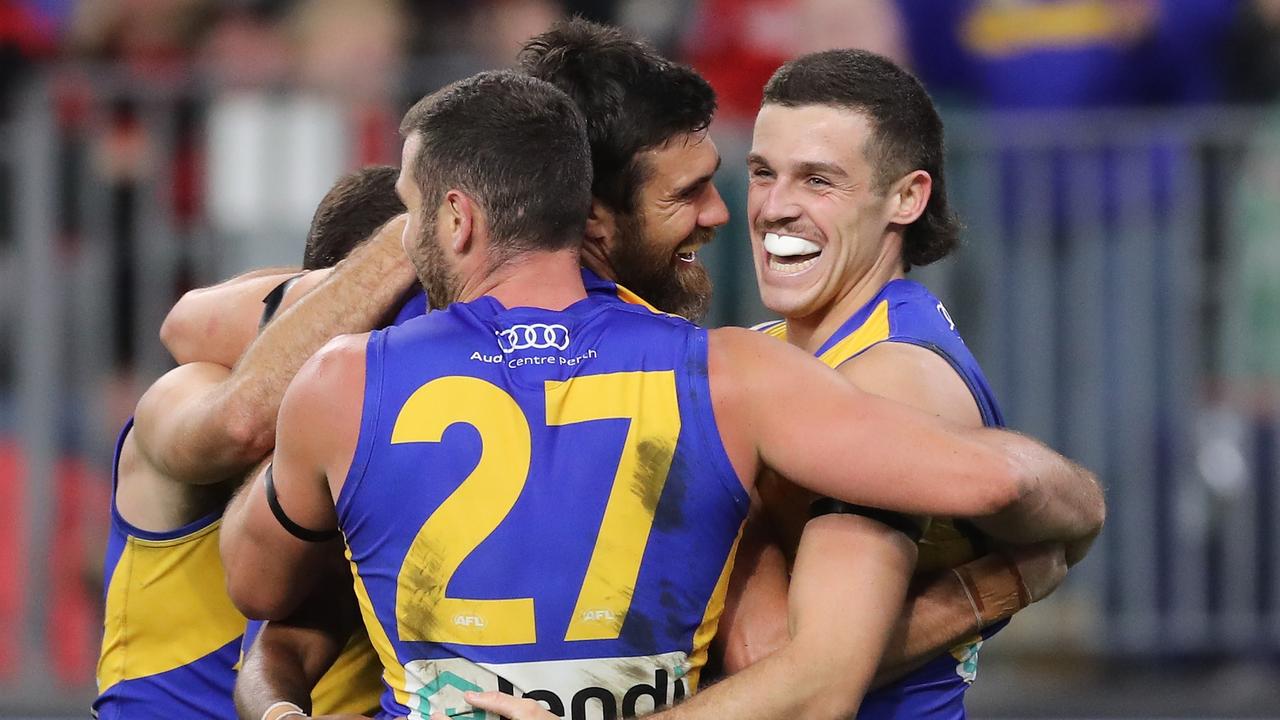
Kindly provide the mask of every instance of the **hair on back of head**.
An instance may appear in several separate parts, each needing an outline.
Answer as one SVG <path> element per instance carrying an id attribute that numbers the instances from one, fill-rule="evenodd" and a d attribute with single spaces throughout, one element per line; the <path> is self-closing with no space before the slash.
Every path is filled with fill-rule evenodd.
<path id="1" fill-rule="evenodd" d="M 944 173 L 944 128 L 933 102 L 921 83 L 909 72 L 880 55 L 861 50 L 826 50 L 797 57 L 779 68 L 765 86 L 763 103 L 794 107 L 822 104 L 863 113 L 870 122 L 871 134 L 863 150 L 874 171 L 877 190 L 884 191 L 892 182 L 915 170 L 926 170 L 932 178 L 932 191 L 923 215 L 905 229 L 902 257 L 907 268 L 926 265 L 947 256 L 958 244 L 961 225 L 949 206 Z"/>
<path id="2" fill-rule="evenodd" d="M 425 211 L 431 219 L 447 190 L 461 189 L 483 209 L 493 243 L 509 251 L 552 250 L 580 244 L 590 204 L 591 166 L 584 121 L 570 98 L 548 82 L 510 71 L 489 71 L 455 82 L 423 98 L 408 111 L 400 127 L 404 136 L 419 134 L 422 143 L 413 166 Z"/>
<path id="3" fill-rule="evenodd" d="M 311 223 L 304 251 L 303 269 L 310 270 L 332 266 L 347 256 L 352 249 L 371 236 L 379 228 L 395 216 L 406 211 L 395 190 L 398 169 L 387 164 L 362 168 L 339 178 L 318 204 Z"/>
<path id="4" fill-rule="evenodd" d="M 594 174 L 593 195 L 613 211 L 631 213 L 639 190 L 648 170 L 636 158 L 641 151 L 660 146 L 676 136 L 707 129 L 717 109 L 714 92 L 707 81 L 690 68 L 662 57 L 654 48 L 613 27 L 577 18 L 558 22 L 547 31 L 531 39 L 520 52 L 520 68 L 529 75 L 551 82 L 571 97 L 585 117 Z"/>

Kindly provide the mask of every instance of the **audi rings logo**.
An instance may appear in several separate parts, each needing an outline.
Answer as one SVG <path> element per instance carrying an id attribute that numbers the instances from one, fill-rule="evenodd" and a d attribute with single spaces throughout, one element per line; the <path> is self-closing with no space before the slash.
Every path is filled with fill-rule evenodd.
<path id="1" fill-rule="evenodd" d="M 515 325 L 507 329 L 496 331 L 496 335 L 502 352 L 507 353 L 520 350 L 553 348 L 563 351 L 569 346 L 569 331 L 565 326 L 557 324 L 544 324 L 536 323 Z"/>

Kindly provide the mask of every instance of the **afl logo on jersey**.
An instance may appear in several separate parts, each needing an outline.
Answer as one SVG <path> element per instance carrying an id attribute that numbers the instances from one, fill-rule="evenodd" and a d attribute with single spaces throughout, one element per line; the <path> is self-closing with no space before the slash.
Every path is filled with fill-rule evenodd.
<path id="1" fill-rule="evenodd" d="M 565 326 L 558 324 L 544 324 L 537 323 L 515 325 L 509 328 L 495 332 L 501 351 L 505 353 L 529 349 L 546 349 L 553 348 L 563 351 L 569 346 L 569 331 Z"/>

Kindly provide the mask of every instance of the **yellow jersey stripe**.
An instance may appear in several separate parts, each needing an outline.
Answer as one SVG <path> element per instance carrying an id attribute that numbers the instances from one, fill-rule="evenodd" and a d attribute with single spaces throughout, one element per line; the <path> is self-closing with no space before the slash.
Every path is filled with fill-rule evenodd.
<path id="1" fill-rule="evenodd" d="M 890 334 L 889 311 L 888 300 L 883 300 L 875 308 L 862 325 L 819 356 L 820 360 L 834 368 L 877 343 L 888 339 Z"/>
<path id="2" fill-rule="evenodd" d="M 961 37 L 964 44 L 980 54 L 992 57 L 1003 57 L 1029 49 L 1044 48 L 1064 49 L 1112 41 L 1122 34 L 1124 23 L 1120 13 L 1104 0 L 1071 0 L 1040 4 L 1016 3 L 997 3 L 974 12 L 962 24 Z"/>
<path id="3" fill-rule="evenodd" d="M 96 675 L 100 694 L 121 681 L 153 676 L 188 665 L 217 651 L 243 634 L 247 621 L 233 606 L 225 587 L 225 575 L 218 548 L 220 520 L 178 539 L 150 540 L 129 536 L 109 581 L 104 618 L 104 638 Z"/>
<path id="4" fill-rule="evenodd" d="M 718 624 L 724 608 L 728 585 L 733 569 L 739 544 L 745 525 L 745 520 L 740 526 L 721 573 L 709 600 L 702 620 L 694 635 L 692 653 L 689 658 L 690 670 L 688 674 L 690 692 L 696 692 L 699 683 L 701 669 L 706 663 L 710 644 L 718 628 Z"/>
<path id="5" fill-rule="evenodd" d="M 634 292 L 622 285 L 615 283 L 617 295 L 618 299 L 626 303 L 641 306 L 655 313 L 662 314 L 668 314 L 661 311 Z"/>
<path id="6" fill-rule="evenodd" d="M 406 678 L 404 669 L 395 653 L 394 648 L 374 610 L 371 599 L 360 575 L 357 567 L 353 560 L 350 548 L 346 546 L 345 554 L 351 568 L 354 589 L 365 626 L 369 633 L 369 638 L 383 666 L 383 680 L 391 688 L 397 702 L 402 706 L 410 707 L 411 698 L 406 689 Z"/>

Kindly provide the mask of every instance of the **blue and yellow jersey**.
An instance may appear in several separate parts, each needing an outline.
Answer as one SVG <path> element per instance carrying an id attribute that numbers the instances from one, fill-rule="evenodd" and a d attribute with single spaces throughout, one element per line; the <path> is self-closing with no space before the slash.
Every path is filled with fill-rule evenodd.
<path id="1" fill-rule="evenodd" d="M 929 349 L 945 359 L 968 386 L 986 426 L 1003 426 L 1004 421 L 992 390 L 975 358 L 965 345 L 944 305 L 926 287 L 910 280 L 896 279 L 886 284 L 877 295 L 851 316 L 814 354 L 833 369 L 882 342 L 908 343 Z M 929 718 L 938 720 L 963 717 L 963 694 L 976 675 L 977 652 L 983 641 L 1005 625 L 1000 623 L 891 685 L 868 693 L 864 700 L 858 718 L 882 720 L 886 718 Z M 977 530 L 965 522 L 935 519 L 920 542 L 917 574 L 931 573 L 963 564 L 986 552 L 984 540 Z M 786 321 L 776 321 L 756 326 L 761 331 L 786 341 Z"/>
<path id="2" fill-rule="evenodd" d="M 688 321 L 618 300 L 621 292 L 598 289 L 562 312 L 503 307 L 488 296 L 373 334 L 368 342 L 364 410 L 352 467 L 336 503 L 362 614 L 384 667 L 383 717 L 425 718 L 434 710 L 479 720 L 485 713 L 466 708 L 461 692 L 492 688 L 544 701 L 563 717 L 625 716 L 673 702 L 694 691 L 723 605 L 732 557 L 750 501 L 721 446 L 708 394 L 706 332 Z"/>
<path id="3" fill-rule="evenodd" d="M 313 715 L 368 715 L 377 711 L 383 689 L 381 679 L 382 665 L 364 629 L 362 625 L 354 630 L 339 656 L 311 690 L 312 709 Z M 250 620 L 244 634 L 243 647 L 245 653 L 252 645 L 266 623 Z"/>
<path id="4" fill-rule="evenodd" d="M 104 636 L 97 672 L 98 696 L 92 707 L 99 720 L 159 720 L 177 717 L 218 720 L 235 717 L 232 694 L 241 638 L 246 622 L 228 598 L 218 544 L 221 509 L 169 533 L 149 532 L 132 526 L 120 515 L 115 500 L 120 449 L 133 423 L 130 419 L 118 438 L 114 462 L 111 520 L 105 567 L 106 578 Z"/>
<path id="5" fill-rule="evenodd" d="M 311 694 L 313 714 L 372 714 L 379 706 L 379 700 L 384 689 L 381 662 L 371 644 L 364 628 L 360 627 L 353 634 L 332 667 L 321 677 Z M 646 303 L 626 288 L 598 276 L 584 268 L 581 276 L 589 293 L 647 307 Z M 415 287 L 398 310 L 391 324 L 399 325 L 427 313 L 426 295 L 420 287 Z M 243 648 L 246 653 L 265 623 L 249 620 L 244 636 Z"/>

